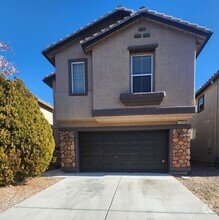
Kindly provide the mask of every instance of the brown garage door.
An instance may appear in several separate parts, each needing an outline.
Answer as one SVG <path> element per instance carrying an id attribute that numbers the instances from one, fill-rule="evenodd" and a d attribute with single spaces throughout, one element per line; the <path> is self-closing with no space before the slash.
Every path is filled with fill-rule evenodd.
<path id="1" fill-rule="evenodd" d="M 81 133 L 79 134 L 80 162 L 80 170 L 83 171 L 132 171 L 130 172 L 139 171 L 167 172 L 167 163 L 168 131 L 139 131 L 133 132 L 127 131 L 129 132 L 106 132 Z"/>

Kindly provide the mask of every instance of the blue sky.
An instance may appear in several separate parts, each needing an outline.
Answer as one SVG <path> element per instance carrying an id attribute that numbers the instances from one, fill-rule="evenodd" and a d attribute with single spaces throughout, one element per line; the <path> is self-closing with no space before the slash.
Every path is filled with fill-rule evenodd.
<path id="1" fill-rule="evenodd" d="M 218 17 L 219 5 L 219 0 L 126 0 L 85 0 L 83 1 L 73 0 L 0 0 L 1 9 L 0 18 L 1 22 L 0 41 L 9 42 L 16 54 L 13 58 L 13 60 L 19 70 L 19 76 L 25 83 L 32 93 L 36 95 L 40 98 L 52 104 L 53 104 L 52 95 L 52 90 L 42 82 L 42 78 L 46 75 L 54 71 L 53 67 L 40 52 L 47 46 L 69 34 L 90 22 L 96 19 L 110 11 L 114 10 L 119 5 L 124 5 L 125 7 L 137 10 L 142 6 L 192 22 L 210 28 L 214 33 L 207 45 L 197 59 L 196 68 L 196 90 L 212 75 L 219 69 L 219 61 L 218 57 L 219 45 L 219 21 Z"/>

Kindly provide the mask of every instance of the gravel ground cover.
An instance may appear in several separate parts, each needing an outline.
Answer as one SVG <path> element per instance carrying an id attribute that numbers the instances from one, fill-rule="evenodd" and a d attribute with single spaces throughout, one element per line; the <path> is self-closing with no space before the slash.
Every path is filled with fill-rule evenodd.
<path id="1" fill-rule="evenodd" d="M 4 187 L 0 187 L 0 213 L 13 206 L 19 203 L 37 193 L 58 182 L 64 178 L 54 177 L 35 177 L 37 178 L 32 178 L 27 180 L 26 182 L 22 184 L 12 185 Z"/>
<path id="2" fill-rule="evenodd" d="M 194 194 L 206 204 L 219 215 L 219 167 L 208 166 L 204 165 L 193 165 L 192 167 L 192 171 L 191 175 L 185 177 L 181 176 L 182 177 L 175 177 L 185 186 Z"/>

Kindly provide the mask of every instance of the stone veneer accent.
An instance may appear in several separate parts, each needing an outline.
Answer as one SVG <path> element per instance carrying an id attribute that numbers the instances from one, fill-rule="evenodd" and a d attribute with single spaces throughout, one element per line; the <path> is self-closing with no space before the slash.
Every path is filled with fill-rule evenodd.
<path id="1" fill-rule="evenodd" d="M 190 167 L 190 129 L 186 129 L 173 129 L 173 150 L 173 154 L 172 167 L 177 168 L 183 168 Z"/>
<path id="2" fill-rule="evenodd" d="M 73 131 L 60 131 L 60 146 L 61 164 L 61 168 L 75 168 L 75 162 L 76 164 L 75 157 L 76 159 L 75 150 L 75 132 Z"/>

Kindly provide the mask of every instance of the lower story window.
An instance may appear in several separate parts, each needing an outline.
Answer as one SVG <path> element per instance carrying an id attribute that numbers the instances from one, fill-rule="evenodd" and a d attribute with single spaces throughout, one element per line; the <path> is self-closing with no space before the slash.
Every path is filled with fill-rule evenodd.
<path id="1" fill-rule="evenodd" d="M 131 58 L 131 79 L 132 83 L 131 88 L 131 92 L 133 93 L 152 92 L 153 88 L 152 84 L 153 78 L 152 80 L 153 74 L 153 67 L 152 69 L 153 63 L 152 58 L 153 58 L 152 54 L 148 54 L 144 55 L 133 55 Z"/>

